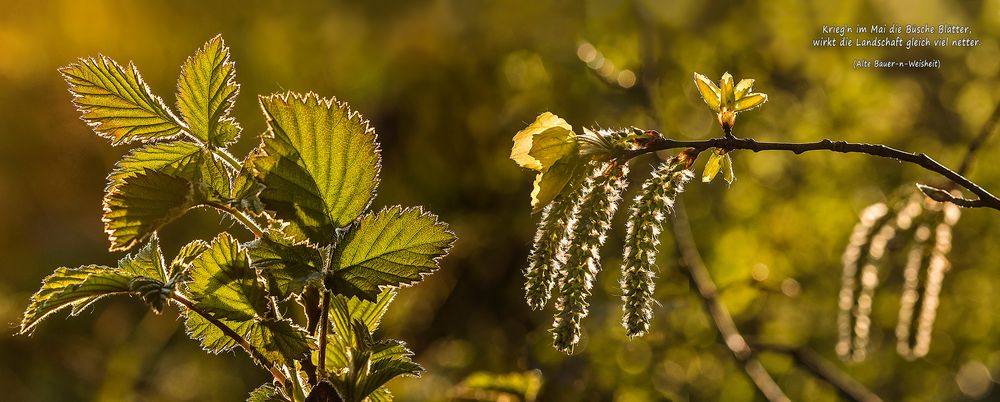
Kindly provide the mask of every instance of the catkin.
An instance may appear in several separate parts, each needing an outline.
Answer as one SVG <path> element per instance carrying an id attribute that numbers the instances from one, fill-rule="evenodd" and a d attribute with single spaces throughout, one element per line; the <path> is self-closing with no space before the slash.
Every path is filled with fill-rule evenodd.
<path id="1" fill-rule="evenodd" d="M 581 173 L 569 182 L 563 193 L 543 209 L 531 252 L 528 266 L 524 273 L 526 278 L 525 289 L 527 302 L 532 309 L 539 310 L 543 308 L 550 298 L 560 270 L 561 253 L 564 251 L 560 245 L 562 239 L 569 229 L 572 219 L 573 206 L 580 197 L 583 179 L 587 176 Z"/>
<path id="2" fill-rule="evenodd" d="M 574 208 L 573 215 L 574 225 L 563 240 L 566 248 L 560 283 L 560 292 L 555 304 L 557 310 L 552 328 L 554 348 L 570 354 L 580 340 L 582 319 L 587 316 L 589 305 L 587 300 L 591 293 L 596 277 L 600 270 L 600 248 L 604 242 L 622 192 L 627 185 L 627 165 L 612 162 L 600 165 L 583 183 L 579 201 Z"/>
<path id="3" fill-rule="evenodd" d="M 920 227 L 914 237 L 914 246 L 911 250 L 904 273 L 903 291 L 896 331 L 898 353 L 909 360 L 923 357 L 928 353 L 944 275 L 951 268 L 947 256 L 951 248 L 952 229 L 960 216 L 960 209 L 952 203 L 933 205 L 939 211 L 936 224 L 925 224 Z M 925 260 L 927 264 L 921 278 L 921 269 Z"/>
<path id="4" fill-rule="evenodd" d="M 676 156 L 660 165 L 644 183 L 641 192 L 631 207 L 627 222 L 621 282 L 624 315 L 622 321 L 628 337 L 643 336 L 649 329 L 652 312 L 653 294 L 655 287 L 655 275 L 656 259 L 662 225 L 666 215 L 671 212 L 676 196 L 683 191 L 684 184 L 693 177 L 693 173 L 685 168 L 683 163 Z"/>

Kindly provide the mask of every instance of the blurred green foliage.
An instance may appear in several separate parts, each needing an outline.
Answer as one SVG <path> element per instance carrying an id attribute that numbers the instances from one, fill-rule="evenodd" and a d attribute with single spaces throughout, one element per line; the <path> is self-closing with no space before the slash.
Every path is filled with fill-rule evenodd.
<path id="1" fill-rule="evenodd" d="M 568 357 L 551 349 L 549 311 L 531 312 L 523 299 L 523 269 L 535 223 L 528 204 L 532 178 L 507 160 L 512 136 L 542 111 L 552 111 L 573 124 L 653 128 L 680 139 L 698 139 L 718 135 L 715 119 L 701 104 L 691 74 L 751 76 L 770 99 L 762 109 L 741 118 L 735 134 L 764 140 L 803 141 L 827 138 L 878 143 L 929 154 L 954 167 L 1000 97 L 1000 1 L 874 1 L 733 3 L 720 1 L 489 1 L 471 0 L 256 2 L 131 1 L 115 0 L 33 2 L 8 0 L 0 17 L 0 253 L 5 261 L 0 283 L 0 321 L 14 324 L 42 278 L 58 266 L 114 262 L 99 220 L 104 177 L 125 149 L 111 147 L 79 120 L 56 68 L 99 52 L 121 61 L 134 60 L 156 93 L 171 94 L 180 64 L 193 48 L 220 32 L 230 44 L 242 87 L 234 111 L 250 139 L 265 129 L 254 96 L 287 90 L 311 91 L 345 100 L 372 120 L 382 142 L 383 170 L 379 204 L 425 205 L 451 224 L 460 239 L 438 273 L 402 292 L 383 325 L 387 336 L 406 340 L 428 372 L 419 379 L 397 380 L 392 386 L 401 401 L 443 400 L 469 373 L 542 370 L 545 380 L 538 401 L 761 400 L 718 339 L 667 247 L 662 255 L 651 334 L 628 342 L 620 325 L 619 265 L 623 213 L 604 249 L 605 264 L 577 354 Z M 739 180 L 732 185 L 692 183 L 684 195 L 704 257 L 742 331 L 755 340 L 792 346 L 807 345 L 833 360 L 840 254 L 860 210 L 905 185 L 938 179 L 914 167 L 858 155 L 735 152 L 732 159 Z M 155 401 L 240 400 L 266 377 L 240 355 L 209 356 L 185 336 L 171 313 L 156 317 L 135 302 L 109 300 L 78 317 L 45 323 L 32 338 L 12 336 L 13 324 L 0 331 L 0 388 L 11 401 L 144 400 Z M 886 271 L 875 299 L 872 350 L 866 362 L 841 367 L 887 400 L 922 401 L 999 398 L 994 378 L 1000 378 L 1000 312 L 992 301 L 1000 285 L 1000 213 L 971 209 L 955 228 L 951 273 L 946 277 L 930 354 L 911 363 L 896 355 L 893 335 L 901 286 L 900 269 Z M 968 24 L 982 43 L 979 47 L 914 50 L 811 48 L 821 25 L 892 23 Z M 762 361 L 793 400 L 836 401 L 831 388 L 800 370 L 787 357 L 765 354 Z M 166 253 L 230 223 L 207 211 L 185 217 L 160 233 Z M 854 58 L 940 58 L 941 69 L 852 69 Z M 970 176 L 988 188 L 1000 191 L 996 138 L 981 154 Z M 244 140 L 233 148 L 240 155 L 255 141 Z M 656 162 L 650 159 L 633 164 L 636 172 Z M 655 94 L 647 105 L 642 89 Z"/>

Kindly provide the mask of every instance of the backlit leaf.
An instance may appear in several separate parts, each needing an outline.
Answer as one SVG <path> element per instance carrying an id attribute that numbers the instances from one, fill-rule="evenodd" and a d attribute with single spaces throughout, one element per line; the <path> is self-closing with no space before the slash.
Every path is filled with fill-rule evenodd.
<path id="1" fill-rule="evenodd" d="M 117 163 L 117 167 L 109 176 L 108 190 L 121 183 L 124 179 L 141 173 L 146 169 L 154 170 L 167 175 L 185 179 L 195 184 L 194 188 L 202 199 L 219 202 L 228 200 L 231 192 L 231 186 L 229 172 L 221 158 L 209 150 L 189 141 L 172 141 L 172 142 L 153 144 L 134 150 Z"/>
<path id="2" fill-rule="evenodd" d="M 259 271 L 267 286 L 270 295 L 284 300 L 294 294 L 301 293 L 305 286 L 312 282 L 318 282 L 322 280 L 323 259 L 318 249 L 307 244 L 293 244 L 280 234 L 269 232 L 265 237 L 247 243 L 246 247 L 250 254 L 253 267 Z"/>
<path id="3" fill-rule="evenodd" d="M 110 251 L 127 250 L 151 236 L 153 232 L 182 215 L 191 208 L 197 205 L 195 190 L 189 181 L 153 170 L 145 169 L 140 173 L 126 178 L 111 188 L 106 194 L 104 200 L 104 213 L 102 219 L 111 244 Z"/>
<path id="4" fill-rule="evenodd" d="M 703 99 L 709 106 L 712 110 L 717 112 L 720 110 L 721 102 L 721 92 L 717 85 L 707 77 L 698 73 L 694 73 L 694 77 L 696 85 Z"/>
<path id="5" fill-rule="evenodd" d="M 380 157 L 374 131 L 360 115 L 349 108 L 347 104 L 333 99 L 324 99 L 315 94 L 303 95 L 288 93 L 260 98 L 260 103 L 267 120 L 269 129 L 251 162 L 266 188 L 258 195 L 266 208 L 275 212 L 276 217 L 292 224 L 316 244 L 327 244 L 332 240 L 336 230 L 354 221 L 370 205 L 378 180 Z"/>
<path id="6" fill-rule="evenodd" d="M 286 365 L 292 365 L 294 360 L 304 357 L 310 350 L 310 344 L 305 330 L 288 320 L 263 319 L 256 321 L 245 338 L 250 344 L 257 348 L 271 361 Z"/>
<path id="7" fill-rule="evenodd" d="M 561 194 L 568 184 L 577 176 L 581 175 L 584 170 L 582 163 L 579 158 L 571 157 L 558 161 L 547 170 L 536 175 L 531 196 L 531 203 L 533 212 L 539 212 L 554 199 Z"/>
<path id="8" fill-rule="evenodd" d="M 752 89 L 752 87 L 755 81 L 754 79 L 742 79 L 736 86 L 734 92 L 735 98 L 738 100 L 742 98 L 748 94 Z"/>
<path id="9" fill-rule="evenodd" d="M 722 165 L 721 170 L 723 174 L 724 179 L 727 183 L 727 185 L 731 185 L 735 181 L 735 177 L 732 164 L 731 156 L 727 153 L 722 161 Z"/>
<path id="10" fill-rule="evenodd" d="M 235 83 L 235 74 L 234 63 L 229 60 L 229 50 L 220 36 L 216 36 L 209 41 L 193 56 L 187 59 L 183 66 L 178 84 L 178 106 L 193 136 L 213 147 L 224 147 L 237 139 L 241 129 L 228 114 L 239 91 L 239 85 Z"/>
<path id="11" fill-rule="evenodd" d="M 575 134 L 569 124 L 564 120 L 549 112 L 545 112 L 537 117 L 535 121 L 527 127 L 515 134 L 510 158 L 520 166 L 541 172 L 547 169 L 556 161 L 576 148 Z"/>
<path id="12" fill-rule="evenodd" d="M 271 384 L 263 384 L 250 393 L 246 402 L 292 402 L 291 400 L 284 397 L 278 389 Z"/>
<path id="13" fill-rule="evenodd" d="M 164 259 L 160 248 L 158 236 L 154 232 L 145 246 L 135 253 L 124 258 L 119 261 L 119 268 L 127 275 L 133 277 L 145 277 L 157 280 L 162 283 L 167 282 L 166 276 Z"/>
<path id="14" fill-rule="evenodd" d="M 713 180 L 723 167 L 724 159 L 726 155 L 724 151 L 716 149 L 710 156 L 704 167 L 702 181 L 705 182 L 710 182 Z"/>
<path id="15" fill-rule="evenodd" d="M 190 280 L 187 284 L 187 289 L 199 308 L 212 313 L 215 317 L 238 321 L 246 321 L 262 315 L 268 308 L 264 286 L 258 279 L 256 271 L 250 266 L 249 254 L 229 233 L 223 232 L 213 240 L 209 249 L 203 252 L 191 263 Z"/>
<path id="16" fill-rule="evenodd" d="M 227 335 L 218 327 L 202 316 L 190 310 L 185 309 L 183 313 L 185 317 L 185 330 L 189 337 L 200 342 L 203 349 L 209 352 L 217 354 L 221 352 L 230 350 L 235 347 L 239 346 L 237 342 Z M 219 321 L 242 336 L 248 332 L 254 324 L 253 320 L 243 321 L 235 321 L 222 318 Z"/>
<path id="17" fill-rule="evenodd" d="M 67 307 L 75 307 L 81 305 L 87 305 L 105 296 L 129 293 L 129 277 L 119 270 L 107 266 L 89 265 L 77 268 L 59 268 L 51 275 L 43 279 L 42 286 L 31 298 L 31 302 L 25 312 L 21 323 L 19 332 L 23 334 L 30 334 L 41 320 L 54 313 Z M 76 310 L 74 314 L 80 311 Z"/>
<path id="18" fill-rule="evenodd" d="M 191 263 L 203 252 L 210 248 L 210 244 L 202 240 L 194 240 L 181 248 L 170 264 L 168 272 L 168 279 L 173 280 L 190 268 Z"/>
<path id="19" fill-rule="evenodd" d="M 454 234 L 447 229 L 447 224 L 438 221 L 435 215 L 423 212 L 420 208 L 404 208 L 398 207 L 386 208 L 376 214 L 367 214 L 342 239 L 333 256 L 326 284 L 337 293 L 375 301 L 382 288 L 411 284 L 421 279 L 425 275 L 437 269 L 439 258 L 446 254 L 455 238 Z"/>
<path id="20" fill-rule="evenodd" d="M 138 141 L 146 142 L 160 140 L 179 135 L 182 127 L 161 99 L 153 94 L 133 64 L 123 67 L 113 60 L 102 55 L 97 58 L 83 58 L 76 63 L 59 69 L 70 86 L 70 92 L 74 95 L 73 102 L 82 113 L 82 117 L 98 135 L 110 139 L 113 145 Z"/>
<path id="21" fill-rule="evenodd" d="M 760 93 L 754 93 L 745 96 L 737 100 L 735 104 L 735 111 L 740 112 L 750 110 L 755 108 L 761 105 L 767 101 L 767 95 Z"/>

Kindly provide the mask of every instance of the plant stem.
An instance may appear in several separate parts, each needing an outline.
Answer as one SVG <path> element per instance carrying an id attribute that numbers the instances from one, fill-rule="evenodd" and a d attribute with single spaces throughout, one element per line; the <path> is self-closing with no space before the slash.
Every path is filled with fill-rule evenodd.
<path id="1" fill-rule="evenodd" d="M 228 214 L 241 223 L 254 234 L 256 238 L 262 238 L 265 234 L 264 229 L 260 227 L 258 223 L 248 214 L 246 212 L 218 202 L 209 202 L 205 204 L 218 210 Z"/>
<path id="2" fill-rule="evenodd" d="M 331 293 L 329 290 L 325 290 L 322 305 L 319 329 L 319 348 L 317 361 L 318 365 L 318 376 L 321 382 L 326 379 L 326 369 L 325 358 L 327 343 L 327 339 L 329 319 L 329 308 Z"/>
<path id="3" fill-rule="evenodd" d="M 788 151 L 798 154 L 811 151 L 823 150 L 844 153 L 860 153 L 897 160 L 914 164 L 941 175 L 978 196 L 976 200 L 965 199 L 956 197 L 950 201 L 960 206 L 969 208 L 982 207 L 1000 210 L 1000 199 L 962 175 L 944 166 L 924 153 L 912 153 L 878 144 L 856 143 L 826 139 L 817 142 L 801 143 L 761 142 L 748 138 L 729 138 L 723 137 L 697 141 L 680 141 L 669 139 L 660 135 L 645 148 L 628 152 L 625 157 L 629 159 L 643 154 L 667 149 L 690 148 L 698 152 L 711 148 L 719 148 L 727 151 L 738 150 L 748 150 L 756 152 L 767 151 Z"/>
<path id="4" fill-rule="evenodd" d="M 795 361 L 797 366 L 801 367 L 816 377 L 823 380 L 832 386 L 845 399 L 858 402 L 882 402 L 881 398 L 851 377 L 838 369 L 832 364 L 807 347 L 792 347 L 783 345 L 754 343 L 753 347 L 759 351 L 772 352 L 788 355 Z"/>
<path id="5" fill-rule="evenodd" d="M 718 290 L 701 258 L 696 246 L 683 203 L 678 199 L 675 203 L 671 221 L 680 264 L 685 270 L 697 291 L 697 293 L 720 336 L 723 344 L 729 349 L 736 360 L 743 364 L 745 372 L 761 393 L 770 401 L 790 401 L 761 363 L 757 360 L 742 334 L 738 330 L 733 319 L 725 305 L 718 298 Z"/>
<path id="6" fill-rule="evenodd" d="M 177 291 L 173 291 L 170 295 L 172 299 L 185 307 L 201 316 L 220 329 L 225 334 L 238 343 L 256 362 L 270 371 L 276 380 L 284 387 L 288 380 L 286 376 L 270 361 L 239 334 L 227 325 L 196 306 L 195 302 L 185 296 Z"/>

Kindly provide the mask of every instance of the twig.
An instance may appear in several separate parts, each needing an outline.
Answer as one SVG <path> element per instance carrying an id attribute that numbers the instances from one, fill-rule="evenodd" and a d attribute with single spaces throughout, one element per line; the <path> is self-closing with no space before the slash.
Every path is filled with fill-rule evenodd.
<path id="1" fill-rule="evenodd" d="M 319 346 L 317 362 L 318 366 L 318 377 L 320 381 L 327 379 L 326 374 L 326 364 L 325 357 L 327 345 L 327 339 L 329 320 L 329 308 L 331 296 L 331 292 L 329 290 L 325 290 L 323 295 L 322 312 L 319 325 Z"/>
<path id="2" fill-rule="evenodd" d="M 965 175 L 969 170 L 977 152 L 994 131 L 999 121 L 1000 123 L 1000 103 L 999 101 L 990 117 L 988 118 L 977 137 L 969 144 L 967 152 L 958 170 L 957 171 L 959 175 Z"/>
<path id="3" fill-rule="evenodd" d="M 726 307 L 718 298 L 718 290 L 702 260 L 696 246 L 683 203 L 678 199 L 675 204 L 672 216 L 672 228 L 681 266 L 685 271 L 694 285 L 725 346 L 730 350 L 737 361 L 743 364 L 745 372 L 764 396 L 770 401 L 791 401 L 781 389 L 759 361 L 755 358 L 751 349 L 737 327 Z"/>
<path id="4" fill-rule="evenodd" d="M 788 355 L 795 361 L 797 366 L 801 367 L 809 372 L 814 376 L 827 382 L 844 398 L 852 401 L 863 402 L 880 402 L 881 398 L 851 377 L 820 356 L 814 351 L 806 347 L 793 347 L 782 345 L 759 343 L 754 343 L 753 347 L 759 352 L 773 352 Z"/>
<path id="5" fill-rule="evenodd" d="M 214 208 L 220 211 L 228 214 L 241 223 L 258 238 L 262 238 L 264 235 L 264 229 L 249 215 L 243 211 L 236 209 L 224 204 L 216 202 L 209 202 L 205 204 Z"/>
<path id="6" fill-rule="evenodd" d="M 826 139 L 817 142 L 801 143 L 761 142 L 748 138 L 729 138 L 723 137 L 697 141 L 677 141 L 659 135 L 646 148 L 628 152 L 625 157 L 630 158 L 655 151 L 680 148 L 690 148 L 698 152 L 713 148 L 719 148 L 727 151 L 738 150 L 748 150 L 756 152 L 767 151 L 788 151 L 798 154 L 811 151 L 823 150 L 844 153 L 861 153 L 915 164 L 945 177 L 979 197 L 975 200 L 960 198 L 955 199 L 957 205 L 969 208 L 982 207 L 1000 210 L 1000 199 L 962 175 L 951 170 L 925 154 L 921 153 L 916 154 L 878 144 L 856 143 Z"/>
<path id="7" fill-rule="evenodd" d="M 239 334 L 227 325 L 207 312 L 196 306 L 195 302 L 191 300 L 182 294 L 175 291 L 171 293 L 170 298 L 204 318 L 219 329 L 226 335 L 235 341 L 259 364 L 269 370 L 277 381 L 284 386 L 287 381 L 286 376 L 271 361 L 255 348 Z"/>

